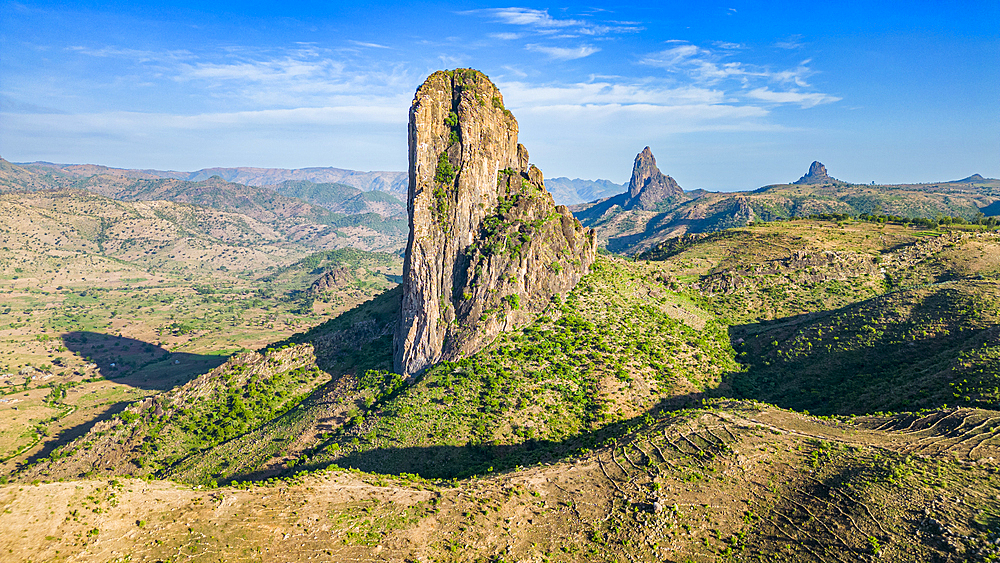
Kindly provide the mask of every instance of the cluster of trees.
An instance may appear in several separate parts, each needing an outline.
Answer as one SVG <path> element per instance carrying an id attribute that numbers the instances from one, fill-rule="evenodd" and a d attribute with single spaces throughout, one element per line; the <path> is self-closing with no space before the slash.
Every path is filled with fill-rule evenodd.
<path id="1" fill-rule="evenodd" d="M 873 214 L 863 214 L 856 216 L 844 213 L 826 213 L 810 215 L 804 218 L 822 220 L 841 221 L 852 219 L 875 223 L 888 223 L 918 226 L 929 228 L 933 228 L 944 225 L 982 225 L 992 228 L 1000 226 L 1000 217 L 987 217 L 980 211 L 972 220 L 959 216 L 950 216 L 940 215 L 935 218 L 915 217 L 907 217 L 891 215 Z"/>

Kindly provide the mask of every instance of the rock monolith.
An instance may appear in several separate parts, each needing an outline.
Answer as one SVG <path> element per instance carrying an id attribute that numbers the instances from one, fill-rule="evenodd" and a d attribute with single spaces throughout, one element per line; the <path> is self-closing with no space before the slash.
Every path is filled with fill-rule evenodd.
<path id="1" fill-rule="evenodd" d="M 662 173 L 657 166 L 651 150 L 648 146 L 636 156 L 631 179 L 629 185 L 628 197 L 624 206 L 627 209 L 637 208 L 642 209 L 653 209 L 663 202 L 676 200 L 676 198 L 683 195 L 683 191 L 673 178 Z"/>
<path id="2" fill-rule="evenodd" d="M 409 157 L 408 209 L 410 229 L 404 264 L 401 316 L 394 338 L 395 371 L 410 377 L 439 361 L 456 359 L 479 350 L 500 332 L 523 324 L 550 303 L 553 295 L 571 290 L 592 264 L 597 249 L 593 230 L 584 229 L 565 206 L 556 206 L 544 186 L 542 171 L 530 164 L 527 150 L 518 143 L 518 123 L 504 106 L 500 90 L 482 73 L 469 69 L 434 72 L 418 89 L 410 109 L 408 133 Z"/>
<path id="3" fill-rule="evenodd" d="M 831 184 L 840 182 L 835 178 L 829 176 L 826 167 L 821 163 L 815 160 L 810 166 L 809 171 L 793 184 Z"/>

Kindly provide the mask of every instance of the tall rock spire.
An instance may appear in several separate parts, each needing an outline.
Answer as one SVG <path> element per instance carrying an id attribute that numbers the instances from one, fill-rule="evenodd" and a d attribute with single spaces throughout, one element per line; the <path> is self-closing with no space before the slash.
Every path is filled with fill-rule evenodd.
<path id="1" fill-rule="evenodd" d="M 629 186 L 628 198 L 625 204 L 626 209 L 637 207 L 641 209 L 652 209 L 662 202 L 675 199 L 679 196 L 683 195 L 683 191 L 672 177 L 662 174 L 658 168 L 650 148 L 648 146 L 636 156 Z"/>
<path id="2" fill-rule="evenodd" d="M 410 230 L 404 265 L 402 309 L 394 340 L 394 361 L 397 372 L 410 376 L 441 360 L 453 359 L 475 352 L 502 331 L 520 325 L 547 305 L 554 294 L 572 289 L 594 260 L 597 244 L 592 230 L 586 230 L 564 206 L 556 206 L 544 187 L 542 172 L 529 163 L 527 150 L 517 143 L 518 125 L 512 114 L 504 108 L 502 94 L 483 73 L 470 69 L 434 72 L 418 89 L 409 113 L 409 172 L 408 207 Z"/>

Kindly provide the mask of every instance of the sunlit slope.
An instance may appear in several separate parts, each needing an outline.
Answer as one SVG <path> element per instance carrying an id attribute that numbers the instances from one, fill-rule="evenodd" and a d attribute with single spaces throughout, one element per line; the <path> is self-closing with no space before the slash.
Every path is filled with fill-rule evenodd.
<path id="1" fill-rule="evenodd" d="M 336 380 L 320 387 L 289 412 L 268 411 L 273 418 L 240 425 L 235 421 L 218 423 L 223 430 L 204 441 L 205 425 L 196 421 L 232 418 L 232 404 L 258 400 L 237 358 L 214 371 L 210 379 L 187 384 L 204 390 L 183 392 L 187 397 L 204 397 L 179 410 L 142 409 L 140 421 L 120 420 L 118 432 L 155 432 L 187 447 L 193 456 L 182 461 L 156 450 L 138 474 L 172 475 L 198 482 L 223 482 L 264 473 L 274 476 L 295 466 L 320 467 L 333 463 L 390 471 L 452 476 L 482 471 L 492 466 L 515 466 L 539 458 L 553 459 L 586 445 L 590 435 L 609 424 L 635 417 L 663 403 L 684 404 L 705 390 L 715 388 L 731 370 L 738 369 L 725 327 L 689 300 L 670 291 L 645 270 L 618 259 L 602 258 L 579 286 L 529 326 L 505 335 L 484 351 L 463 361 L 436 366 L 412 383 L 386 373 L 391 355 L 391 330 L 399 295 L 393 291 L 289 342 L 306 348 L 296 348 L 302 370 L 318 370 Z M 442 451 L 439 461 L 412 455 L 415 447 Z M 32 473 L 55 475 L 59 467 L 41 465 Z M 262 371 L 254 377 L 273 382 L 274 374 Z M 222 384 L 235 376 L 239 390 Z M 269 355 L 252 361 L 267 363 Z M 497 462 L 488 461 L 508 450 Z"/>
<path id="2" fill-rule="evenodd" d="M 389 476 L 338 470 L 253 486 L 208 489 L 161 481 L 113 479 L 0 486 L 0 549 L 16 560 L 48 560 L 66 557 L 81 561 L 109 561 L 127 552 L 132 561 L 163 561 L 181 553 L 193 560 L 308 561 L 361 559 L 459 561 L 684 561 L 987 561 L 997 556 L 998 482 L 987 456 L 998 455 L 996 429 L 988 424 L 993 411 L 947 410 L 914 417 L 868 418 L 854 422 L 822 420 L 752 402 L 721 401 L 702 408 L 672 412 L 617 427 L 604 444 L 570 458 L 461 481 L 429 481 L 411 475 Z M 26 522 L 45 533 L 24 534 Z"/>

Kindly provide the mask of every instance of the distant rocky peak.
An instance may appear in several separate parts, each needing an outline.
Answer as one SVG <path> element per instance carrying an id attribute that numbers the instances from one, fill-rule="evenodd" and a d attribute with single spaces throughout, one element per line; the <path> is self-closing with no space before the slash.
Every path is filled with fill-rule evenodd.
<path id="1" fill-rule="evenodd" d="M 409 113 L 409 171 L 408 204 L 410 231 L 404 263 L 401 314 L 394 337 L 394 362 L 397 372 L 411 377 L 437 362 L 468 356 L 490 342 L 499 332 L 521 326 L 550 303 L 554 294 L 571 290 L 594 261 L 597 246 L 594 231 L 582 227 L 565 206 L 556 206 L 544 186 L 542 171 L 530 163 L 527 149 L 518 143 L 518 125 L 495 85 L 483 73 L 469 68 L 435 72 L 418 88 Z"/>
<path id="2" fill-rule="evenodd" d="M 821 184 L 836 183 L 840 181 L 830 176 L 829 176 L 826 168 L 823 164 L 815 160 L 810 166 L 808 173 L 795 182 L 795 184 Z"/>
<path id="3" fill-rule="evenodd" d="M 624 208 L 629 209 L 637 207 L 641 209 L 651 209 L 663 202 L 671 200 L 683 195 L 683 191 L 673 178 L 662 173 L 657 166 L 651 148 L 647 146 L 636 156 L 629 186 L 628 198 Z"/>

